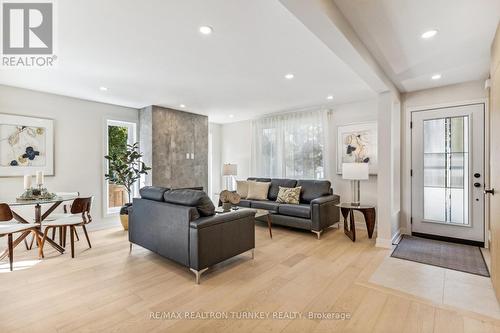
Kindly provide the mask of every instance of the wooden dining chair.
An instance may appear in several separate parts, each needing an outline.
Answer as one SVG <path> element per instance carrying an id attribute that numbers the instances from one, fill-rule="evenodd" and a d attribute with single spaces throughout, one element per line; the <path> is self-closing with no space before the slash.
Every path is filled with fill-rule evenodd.
<path id="1" fill-rule="evenodd" d="M 63 218 L 68 217 L 72 215 L 70 211 L 72 203 L 68 203 L 63 205 L 63 213 L 53 213 L 46 217 L 43 221 L 52 221 Z M 81 193 L 77 192 L 55 192 L 56 196 L 70 196 L 79 197 Z M 63 229 L 62 226 L 59 230 L 59 244 L 61 247 L 65 247 L 63 236 Z M 27 249 L 27 250 L 31 250 L 34 242 L 34 238 L 32 238 L 30 244 L 26 244 Z M 52 228 L 52 234 L 51 239 L 55 241 L 56 235 L 56 228 Z M 79 240 L 79 235 L 75 230 L 75 235 L 78 242 Z M 25 242 L 26 243 L 26 239 Z"/>
<path id="2" fill-rule="evenodd" d="M 72 203 L 68 203 L 63 205 L 63 213 L 54 213 L 48 216 L 45 220 L 47 221 L 51 221 L 71 216 L 70 210 L 71 210 Z M 79 197 L 81 193 L 77 192 L 56 192 L 55 194 L 58 196 L 74 196 Z M 59 245 L 64 247 L 63 240 L 63 227 L 59 228 Z M 56 235 L 56 228 L 52 228 L 52 235 L 51 239 L 55 241 Z M 79 237 L 77 232 L 75 230 L 75 234 L 77 241 L 79 241 Z"/>
<path id="3" fill-rule="evenodd" d="M 12 211 L 8 205 L 4 203 L 0 203 L 0 237 L 7 236 L 8 240 L 9 261 L 10 267 L 10 271 L 14 270 L 13 269 L 13 251 L 14 247 L 13 234 L 21 232 L 25 234 L 23 240 L 29 233 L 33 233 L 34 238 L 36 239 L 39 246 L 39 258 L 43 257 L 43 255 L 40 238 L 36 232 L 37 226 L 33 224 L 24 223 L 20 223 L 14 220 Z"/>
<path id="4" fill-rule="evenodd" d="M 74 259 L 74 246 L 76 227 L 81 226 L 84 232 L 89 248 L 92 248 L 86 227 L 92 220 L 90 213 L 93 197 L 88 197 L 86 198 L 76 198 L 71 206 L 70 211 L 71 215 L 51 221 L 42 222 L 42 226 L 45 227 L 44 235 L 41 242 L 42 251 L 50 229 L 58 228 L 62 228 L 63 232 L 63 243 L 64 245 L 68 228 L 69 228 L 71 247 L 71 255 Z"/>

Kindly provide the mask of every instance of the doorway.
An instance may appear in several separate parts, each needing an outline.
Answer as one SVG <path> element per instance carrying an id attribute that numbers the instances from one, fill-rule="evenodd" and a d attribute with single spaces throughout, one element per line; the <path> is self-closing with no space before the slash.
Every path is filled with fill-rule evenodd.
<path id="1" fill-rule="evenodd" d="M 412 191 L 411 228 L 414 235 L 475 245 L 484 246 L 485 236 L 484 207 L 484 160 L 485 156 L 484 119 L 485 107 L 483 103 L 426 110 L 411 112 L 411 181 Z"/>

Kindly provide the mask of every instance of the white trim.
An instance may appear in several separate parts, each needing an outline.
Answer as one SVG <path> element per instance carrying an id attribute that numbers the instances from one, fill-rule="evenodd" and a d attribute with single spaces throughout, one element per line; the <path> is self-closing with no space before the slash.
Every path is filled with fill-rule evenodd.
<path id="1" fill-rule="evenodd" d="M 402 234 L 402 230 L 400 227 L 396 232 L 392 238 L 391 243 L 392 244 L 398 244 L 402 237 L 403 233 Z"/>
<path id="2" fill-rule="evenodd" d="M 410 175 L 411 165 L 411 134 L 410 125 L 412 112 L 423 111 L 442 108 L 453 107 L 477 104 L 484 104 L 485 110 L 485 169 L 485 186 L 489 187 L 490 183 L 490 174 L 489 170 L 490 160 L 490 136 L 489 123 L 490 119 L 489 104 L 488 98 L 481 98 L 477 99 L 465 100 L 460 101 L 408 107 L 403 99 L 404 110 L 403 133 L 405 141 L 403 163 L 401 171 L 402 179 L 402 210 L 401 223 L 403 224 L 401 229 L 406 234 L 411 234 L 411 179 Z M 488 242 L 489 236 L 489 199 L 486 195 L 485 202 L 485 212 L 484 216 L 485 230 L 485 249 L 489 246 Z"/>

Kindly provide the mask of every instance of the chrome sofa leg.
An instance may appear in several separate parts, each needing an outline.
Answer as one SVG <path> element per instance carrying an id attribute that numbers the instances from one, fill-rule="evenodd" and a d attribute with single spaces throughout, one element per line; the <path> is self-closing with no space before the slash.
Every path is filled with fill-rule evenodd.
<path id="1" fill-rule="evenodd" d="M 318 231 L 312 230 L 311 231 L 311 232 L 316 234 L 317 235 L 317 239 L 320 240 L 321 235 L 323 231 L 323 230 Z"/>
<path id="2" fill-rule="evenodd" d="M 251 249 L 251 257 L 253 260 L 255 256 L 254 251 L 256 249 Z"/>
<path id="3" fill-rule="evenodd" d="M 203 268 L 205 269 L 199 270 L 200 271 L 190 268 L 191 272 L 193 272 L 195 274 L 196 284 L 200 284 L 200 278 L 203 273 L 207 270 L 209 269 L 207 268 Z"/>
<path id="4" fill-rule="evenodd" d="M 132 251 L 132 245 L 134 245 L 130 242 L 129 255 Z"/>

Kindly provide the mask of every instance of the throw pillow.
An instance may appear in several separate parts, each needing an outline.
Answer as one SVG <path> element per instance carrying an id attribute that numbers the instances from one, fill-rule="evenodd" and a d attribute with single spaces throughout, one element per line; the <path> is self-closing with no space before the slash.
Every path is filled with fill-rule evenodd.
<path id="1" fill-rule="evenodd" d="M 236 192 L 239 194 L 242 199 L 246 199 L 248 194 L 248 183 L 250 182 L 243 180 L 237 180 L 237 188 Z"/>
<path id="2" fill-rule="evenodd" d="M 280 185 L 276 202 L 280 203 L 291 204 L 299 204 L 299 200 L 301 191 L 301 187 L 290 188 L 282 187 Z"/>
<path id="3" fill-rule="evenodd" d="M 267 200 L 268 193 L 271 183 L 257 182 L 248 182 L 248 190 L 247 199 L 260 200 Z"/>

